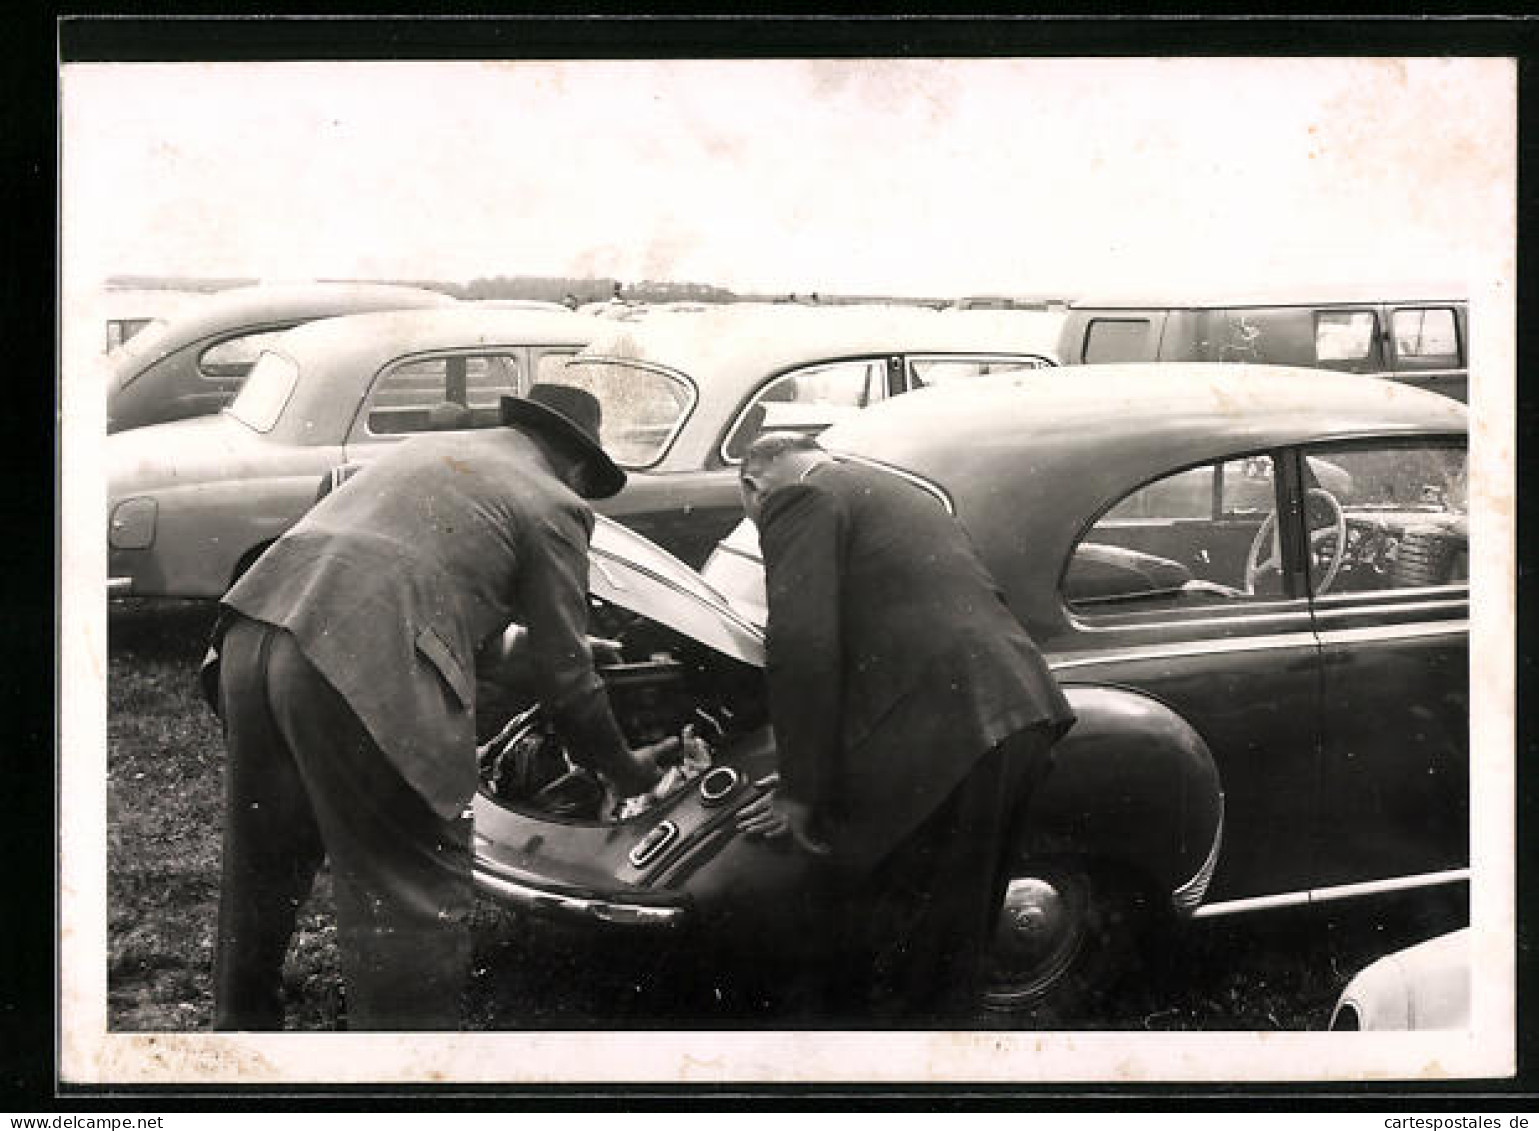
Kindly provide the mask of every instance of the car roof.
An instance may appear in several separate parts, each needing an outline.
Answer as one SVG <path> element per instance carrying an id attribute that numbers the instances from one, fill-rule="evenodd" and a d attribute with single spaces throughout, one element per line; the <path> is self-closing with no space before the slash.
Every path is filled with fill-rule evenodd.
<path id="1" fill-rule="evenodd" d="M 1464 432 L 1468 413 L 1461 402 L 1405 384 L 1374 377 L 1320 369 L 1247 364 L 1193 362 L 1071 366 L 985 376 L 960 384 L 918 391 L 871 408 L 828 433 L 846 442 L 871 445 L 927 463 L 976 444 L 1025 446 L 1070 458 L 1093 446 L 1099 459 L 1131 460 L 1133 450 L 1159 449 L 1161 460 L 1169 450 L 1219 451 L 1234 445 L 1277 446 L 1330 436 L 1376 435 L 1397 431 Z"/>
<path id="2" fill-rule="evenodd" d="M 603 323 L 568 311 L 453 303 L 447 306 L 381 311 L 311 321 L 286 332 L 269 347 L 296 362 L 301 375 L 297 389 L 274 430 L 273 437 L 301 443 L 337 442 L 348 428 L 365 389 L 382 367 L 398 358 L 431 351 L 532 345 L 580 347 L 589 342 Z"/>
<path id="3" fill-rule="evenodd" d="M 699 400 L 681 435 L 666 456 L 661 469 L 697 467 L 714 448 L 720 433 L 747 395 L 768 377 L 817 361 L 905 352 L 1028 354 L 1054 360 L 1061 316 L 1038 311 L 962 310 L 938 311 L 908 304 L 813 306 L 795 304 L 739 303 L 692 311 L 653 310 L 644 321 L 598 322 L 602 330 L 585 352 L 589 356 L 635 358 L 685 373 L 696 386 Z"/>
<path id="4" fill-rule="evenodd" d="M 445 293 L 421 288 L 394 284 L 321 282 L 290 284 L 265 284 L 233 288 L 208 295 L 182 309 L 171 318 L 158 352 L 162 355 L 194 341 L 229 328 L 306 318 L 325 317 L 359 311 L 452 304 L 457 300 Z"/>
<path id="5" fill-rule="evenodd" d="M 1000 579 L 1020 606 L 1052 619 L 1058 570 L 1084 523 L 1141 484 L 1184 467 L 1223 458 L 1309 442 L 1409 435 L 1464 435 L 1468 427 L 1464 404 L 1402 383 L 1324 370 L 1226 363 L 1147 363 L 1061 367 L 980 377 L 961 384 L 912 392 L 850 417 L 822 435 L 824 446 L 894 466 L 942 487 L 989 560 L 1019 560 L 1018 540 L 1027 533 L 1038 546 L 1020 575 Z"/>
<path id="6" fill-rule="evenodd" d="M 601 354 L 629 339 L 642 349 L 639 356 L 704 379 L 749 370 L 758 375 L 781 371 L 819 358 L 920 350 L 997 349 L 1052 354 L 1059 317 L 1039 311 L 958 310 L 940 311 L 918 306 L 880 305 L 817 306 L 741 303 L 696 310 L 655 309 L 645 321 L 608 326 L 587 352 Z"/>
<path id="7" fill-rule="evenodd" d="M 1244 307 L 1354 305 L 1393 303 L 1466 302 L 1467 287 L 1442 281 L 1377 283 L 1361 282 L 1299 285 L 1238 290 L 1173 288 L 1150 291 L 1109 292 L 1078 297 L 1069 304 L 1070 311 L 1105 309 L 1224 309 Z"/>

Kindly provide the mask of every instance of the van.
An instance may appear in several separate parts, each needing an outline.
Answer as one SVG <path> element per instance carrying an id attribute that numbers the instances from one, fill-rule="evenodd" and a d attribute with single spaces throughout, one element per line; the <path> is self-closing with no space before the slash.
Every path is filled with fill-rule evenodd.
<path id="1" fill-rule="evenodd" d="M 1205 297 L 1201 300 L 1085 298 L 1070 304 L 1060 333 L 1059 356 L 1062 364 L 1156 361 L 1228 361 L 1316 367 L 1392 378 L 1467 402 L 1468 301 L 1451 297 L 1383 298 L 1385 294 L 1452 295 L 1460 292 L 1453 288 L 1359 288 L 1324 297 L 1317 288 L 1297 297 Z"/>

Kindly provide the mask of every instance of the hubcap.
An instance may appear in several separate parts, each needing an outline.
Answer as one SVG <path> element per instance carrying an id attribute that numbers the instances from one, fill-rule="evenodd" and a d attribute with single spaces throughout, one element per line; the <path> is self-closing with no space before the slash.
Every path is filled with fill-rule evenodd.
<path id="1" fill-rule="evenodd" d="M 1007 887 L 994 939 L 992 987 L 986 998 L 991 1006 L 1006 1008 L 1023 1005 L 1046 990 L 1071 967 L 1085 939 L 1088 893 L 1082 876 L 1072 873 L 1061 875 L 1043 872 L 1036 875 L 1014 877 Z"/>
<path id="2" fill-rule="evenodd" d="M 1032 963 L 1051 951 L 1064 935 L 1069 925 L 1070 917 L 1064 897 L 1052 883 L 1039 876 L 1013 879 L 1007 888 L 1001 918 L 1001 945 L 1019 961 Z"/>

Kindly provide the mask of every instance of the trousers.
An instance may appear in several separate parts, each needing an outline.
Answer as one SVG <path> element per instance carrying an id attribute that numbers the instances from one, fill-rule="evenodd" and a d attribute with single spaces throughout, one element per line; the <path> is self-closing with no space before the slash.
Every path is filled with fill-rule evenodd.
<path id="1" fill-rule="evenodd" d="M 221 884 L 214 976 L 215 1029 L 280 1030 L 284 1020 L 282 969 L 300 911 L 324 859 L 331 864 L 349 1030 L 458 1029 L 470 960 L 469 918 L 473 905 L 469 816 L 442 820 L 391 766 L 347 703 L 306 659 L 294 638 L 284 630 L 237 615 L 223 634 L 219 690 L 227 753 Z"/>
<path id="2" fill-rule="evenodd" d="M 1009 878 L 1010 853 L 1020 834 L 1019 823 L 1029 797 L 1049 771 L 1055 733 L 1049 728 L 1031 728 L 1011 736 L 987 752 L 941 804 L 872 870 L 855 874 L 831 868 L 822 876 L 823 900 L 834 937 L 824 975 L 826 1009 L 836 1017 L 921 1023 L 962 1021 L 979 1008 L 987 972 L 987 959 Z"/>

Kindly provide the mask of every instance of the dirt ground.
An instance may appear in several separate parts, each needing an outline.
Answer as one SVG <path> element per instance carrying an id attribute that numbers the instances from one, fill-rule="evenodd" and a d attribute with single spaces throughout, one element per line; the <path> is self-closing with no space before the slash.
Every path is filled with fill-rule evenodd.
<path id="1" fill-rule="evenodd" d="M 212 620 L 212 606 L 192 602 L 123 602 L 110 615 L 108 728 L 108 1024 L 113 1031 L 207 1031 L 213 1017 L 210 986 L 217 907 L 223 749 L 217 721 L 197 694 L 196 671 Z M 1130 975 L 1090 1026 L 1123 1030 L 1323 1030 L 1340 989 L 1357 969 L 1381 954 L 1462 924 L 1467 913 L 1461 898 L 1435 901 L 1421 897 L 1192 923 L 1156 964 Z M 717 975 L 714 964 L 672 942 L 643 949 L 625 940 L 589 940 L 482 905 L 476 910 L 474 971 L 464 1005 L 469 1027 L 484 1030 L 591 1028 L 758 1028 L 806 1025 L 775 994 L 776 976 L 766 970 L 756 986 Z M 325 871 L 303 913 L 286 968 L 290 1028 L 335 1029 L 346 1022 L 329 882 Z M 979 1017 L 978 1027 L 1052 1028 L 1055 1019 Z"/>

